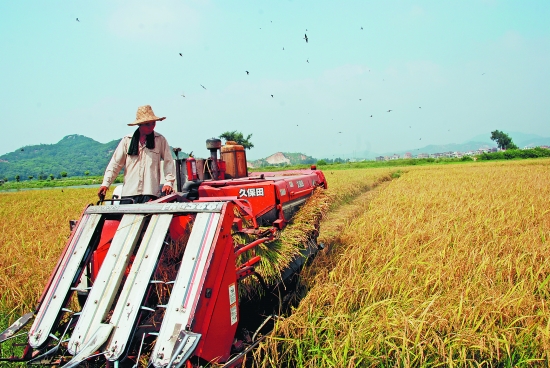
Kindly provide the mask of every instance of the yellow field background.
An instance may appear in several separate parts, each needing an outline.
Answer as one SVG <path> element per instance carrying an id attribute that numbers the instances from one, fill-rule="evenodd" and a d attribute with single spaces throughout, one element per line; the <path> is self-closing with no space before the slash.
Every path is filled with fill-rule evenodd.
<path id="1" fill-rule="evenodd" d="M 41 294 L 50 275 L 70 234 L 69 220 L 78 220 L 83 210 L 88 204 L 97 202 L 97 188 L 83 189 L 57 189 L 32 190 L 6 193 L 0 193 L 0 314 L 6 316 L 12 321 L 20 315 L 32 310 Z"/>
<path id="2" fill-rule="evenodd" d="M 550 160 L 530 160 L 523 161 L 406 168 L 408 172 L 386 186 L 365 205 L 364 211 L 348 220 L 332 246 L 333 268 L 327 269 L 321 258 L 313 280 L 307 280 L 313 287 L 292 316 L 278 324 L 275 332 L 257 353 L 259 365 L 272 366 L 290 361 L 299 361 L 295 366 L 320 367 L 387 366 L 506 366 L 547 365 L 550 351 L 550 185 Z"/>
<path id="3" fill-rule="evenodd" d="M 304 275 L 304 282 L 311 286 L 310 291 L 290 318 L 278 322 L 275 333 L 262 344 L 256 355 L 256 366 L 278 366 L 290 362 L 293 366 L 316 367 L 389 366 L 535 365 L 548 363 L 550 347 L 550 187 L 550 159 L 394 168 L 337 170 L 324 169 L 333 206 L 321 227 L 320 239 L 329 246 Z M 41 190 L 0 194 L 0 314 L 4 325 L 33 308 L 69 235 L 69 220 L 78 218 L 86 205 L 97 201 L 97 188 Z"/>

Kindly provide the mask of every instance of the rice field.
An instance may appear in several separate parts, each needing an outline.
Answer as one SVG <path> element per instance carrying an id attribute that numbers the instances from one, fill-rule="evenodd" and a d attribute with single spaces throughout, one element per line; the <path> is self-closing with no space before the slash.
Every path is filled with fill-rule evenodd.
<path id="1" fill-rule="evenodd" d="M 54 267 L 70 233 L 69 220 L 78 219 L 86 205 L 97 202 L 97 188 L 83 189 L 60 189 L 20 191 L 20 192 L 0 193 L 0 322 L 7 320 L 12 321 L 21 315 L 33 309 Z M 8 326 L 2 323 L 0 330 Z"/>
<path id="2" fill-rule="evenodd" d="M 364 210 L 358 213 L 357 209 L 340 228 L 340 233 L 331 237 L 332 253 L 312 266 L 305 280 L 312 287 L 292 316 L 277 324 L 275 332 L 256 352 L 255 365 L 268 367 L 445 366 L 548 366 L 550 347 L 550 311 L 548 305 L 550 297 L 550 160 L 503 162 L 409 168 L 407 173 L 385 186 L 374 196 L 363 200 Z M 326 267 L 328 257 L 332 267 Z"/>
<path id="3" fill-rule="evenodd" d="M 329 183 L 329 210 L 322 223 L 319 240 L 329 246 L 302 276 L 310 291 L 290 317 L 277 323 L 275 332 L 256 350 L 253 365 L 264 367 L 451 366 L 548 366 L 550 346 L 550 243 L 550 187 L 550 159 L 472 163 L 440 166 L 338 170 L 331 171 L 328 165 L 324 171 Z M 96 188 L 88 189 L 42 190 L 0 194 L 0 331 L 21 314 L 33 309 L 69 235 L 69 219 L 78 219 L 86 204 L 97 202 Z"/>
<path id="4" fill-rule="evenodd" d="M 0 330 L 7 326 L 7 321 L 12 322 L 21 315 L 33 309 L 54 267 L 70 233 L 69 221 L 79 218 L 86 205 L 97 202 L 97 188 L 75 189 L 35 190 L 0 193 Z M 374 185 L 380 180 L 388 180 L 391 170 L 384 169 L 335 171 L 332 175 L 329 170 L 326 175 L 332 185 L 327 194 L 331 195 L 331 203 L 336 204 L 344 203 Z"/>

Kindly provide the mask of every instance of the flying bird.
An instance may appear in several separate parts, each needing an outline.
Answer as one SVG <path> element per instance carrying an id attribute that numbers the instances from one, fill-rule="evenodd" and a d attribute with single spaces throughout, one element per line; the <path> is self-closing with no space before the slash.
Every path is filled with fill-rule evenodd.
<path id="1" fill-rule="evenodd" d="M 386 112 L 391 112 L 392 110 L 391 109 Z"/>
<path id="2" fill-rule="evenodd" d="M 306 42 L 307 44 L 308 42 L 308 37 L 306 33 L 304 38 Z"/>
<path id="3" fill-rule="evenodd" d="M 421 109 L 421 107 L 418 108 Z"/>
<path id="4" fill-rule="evenodd" d="M 306 60 L 308 64 L 309 62 L 308 58 L 307 60 Z"/>
<path id="5" fill-rule="evenodd" d="M 362 101 L 362 99 L 359 99 L 359 101 Z"/>
<path id="6" fill-rule="evenodd" d="M 246 71 L 246 74 L 249 75 L 249 71 Z"/>
<path id="7" fill-rule="evenodd" d="M 486 74 L 484 73 L 486 72 L 482 73 L 482 75 Z"/>
<path id="8" fill-rule="evenodd" d="M 274 95 L 272 93 L 271 95 L 272 99 Z"/>
<path id="9" fill-rule="evenodd" d="M 374 115 L 370 115 L 371 119 L 373 116 Z"/>
<path id="10" fill-rule="evenodd" d="M 81 22 L 80 21 L 77 17 L 76 20 L 77 22 Z"/>
<path id="11" fill-rule="evenodd" d="M 187 97 L 182 93 L 181 96 L 183 97 Z"/>
<path id="12" fill-rule="evenodd" d="M 359 28 L 362 30 L 363 30 L 363 27 Z"/>
<path id="13" fill-rule="evenodd" d="M 182 53 L 180 53 L 178 54 L 182 57 L 183 56 Z"/>
<path id="14" fill-rule="evenodd" d="M 283 46 L 283 50 L 284 52 L 284 48 Z"/>
<path id="15" fill-rule="evenodd" d="M 205 88 L 201 83 L 201 87 L 206 90 L 206 86 Z"/>

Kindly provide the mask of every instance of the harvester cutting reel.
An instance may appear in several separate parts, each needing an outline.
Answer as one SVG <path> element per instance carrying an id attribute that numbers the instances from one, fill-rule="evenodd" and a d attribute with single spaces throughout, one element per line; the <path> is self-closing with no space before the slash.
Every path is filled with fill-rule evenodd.
<path id="1" fill-rule="evenodd" d="M 244 355 L 261 341 L 276 317 L 274 312 L 279 302 L 272 302 L 276 287 L 266 284 L 254 268 L 261 258 L 255 255 L 242 264 L 237 264 L 239 255 L 273 239 L 274 231 L 260 232 L 246 202 L 237 199 L 213 202 L 206 199 L 193 202 L 162 203 L 163 199 L 145 204 L 88 206 L 76 224 L 35 310 L 24 315 L 0 335 L 0 361 L 53 365 L 66 368 L 81 366 L 175 367 L 203 365 L 212 362 L 233 366 L 240 364 Z M 314 240 L 281 276 L 281 280 L 289 280 L 318 249 Z M 246 276 L 256 276 L 268 297 L 246 296 L 239 289 Z M 236 230 L 257 238 L 248 243 L 236 246 L 232 236 Z M 250 225 L 242 227 L 244 217 Z"/>

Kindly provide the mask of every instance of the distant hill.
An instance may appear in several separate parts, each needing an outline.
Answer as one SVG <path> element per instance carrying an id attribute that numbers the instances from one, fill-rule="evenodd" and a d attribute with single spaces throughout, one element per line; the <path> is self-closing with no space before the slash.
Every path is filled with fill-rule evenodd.
<path id="1" fill-rule="evenodd" d="M 472 138 L 467 142 L 459 144 L 437 145 L 429 145 L 419 149 L 404 151 L 394 152 L 382 154 L 382 156 L 390 155 L 395 153 L 400 155 L 409 152 L 413 154 L 420 153 L 426 153 L 430 154 L 434 153 L 453 152 L 464 152 L 476 150 L 482 148 L 488 148 L 497 147 L 497 143 L 490 139 L 491 135 L 492 134 L 488 133 L 487 134 L 479 135 Z M 527 134 L 519 132 L 504 132 L 511 137 L 514 143 L 520 148 L 530 148 L 545 145 L 550 145 L 550 137 L 543 137 L 533 134 Z"/>
<path id="2" fill-rule="evenodd" d="M 381 155 L 383 156 L 390 155 L 395 153 L 400 155 L 409 152 L 414 155 L 420 153 L 429 153 L 427 154 L 450 152 L 461 152 L 474 151 L 482 148 L 485 149 L 494 147 L 498 146 L 494 142 L 490 141 L 492 143 L 472 141 L 460 144 L 434 145 L 428 145 L 422 148 L 413 150 L 388 153 Z"/>
<path id="3" fill-rule="evenodd" d="M 373 159 L 378 156 L 390 156 L 394 154 L 402 155 L 408 152 L 414 155 L 421 153 L 426 153 L 430 154 L 434 153 L 453 152 L 464 152 L 472 150 L 476 150 L 482 148 L 488 148 L 497 147 L 496 143 L 490 139 L 491 134 L 489 133 L 476 136 L 463 143 L 442 145 L 428 145 L 421 148 L 400 150 L 378 153 L 367 151 L 344 154 L 339 158 L 346 159 Z M 550 137 L 543 137 L 533 134 L 527 134 L 519 132 L 505 132 L 510 136 L 515 144 L 520 148 L 530 148 L 545 145 L 550 145 Z"/>
<path id="4" fill-rule="evenodd" d="M 505 133 L 509 135 L 517 146 L 521 148 L 528 147 L 544 145 L 548 145 L 550 142 L 550 138 L 546 137 L 542 137 L 538 135 L 534 134 L 528 134 L 520 132 L 513 132 L 505 131 Z M 490 140 L 491 133 L 486 134 L 477 136 L 472 138 L 471 141 L 477 141 L 495 144 L 495 142 Z"/>
<path id="5" fill-rule="evenodd" d="M 312 164 L 318 161 L 314 158 L 300 153 L 278 152 L 265 158 L 252 161 L 248 161 L 249 167 L 257 168 L 265 166 L 289 165 L 306 164 Z"/>
<path id="6" fill-rule="evenodd" d="M 67 172 L 67 176 L 84 176 L 86 171 L 91 175 L 103 175 L 105 169 L 119 140 L 116 140 L 103 144 L 82 135 L 68 135 L 55 144 L 43 144 L 24 147 L 16 151 L 0 156 L 0 179 L 15 180 L 15 176 L 19 175 L 22 180 L 27 180 L 30 175 L 37 179 L 41 176 L 46 177 L 51 174 L 57 177 L 63 172 Z"/>

